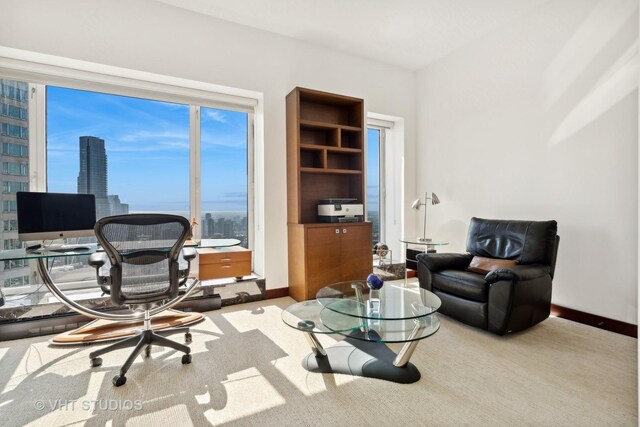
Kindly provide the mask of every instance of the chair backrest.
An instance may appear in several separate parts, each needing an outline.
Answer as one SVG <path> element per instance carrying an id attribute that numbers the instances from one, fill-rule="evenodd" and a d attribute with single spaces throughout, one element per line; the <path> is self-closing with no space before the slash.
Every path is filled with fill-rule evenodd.
<path id="1" fill-rule="evenodd" d="M 96 237 L 108 256 L 110 263 L 110 292 L 112 301 L 117 304 L 146 304 L 174 298 L 178 295 L 179 280 L 179 255 L 190 229 L 190 222 L 185 218 L 177 215 L 159 214 L 130 214 L 105 217 L 97 221 L 94 229 Z"/>
<path id="2" fill-rule="evenodd" d="M 484 219 L 472 217 L 467 238 L 467 251 L 472 255 L 492 258 L 509 259 L 517 260 L 519 264 L 542 264 L 554 267 L 559 239 L 557 235 L 557 221 L 528 221 Z"/>

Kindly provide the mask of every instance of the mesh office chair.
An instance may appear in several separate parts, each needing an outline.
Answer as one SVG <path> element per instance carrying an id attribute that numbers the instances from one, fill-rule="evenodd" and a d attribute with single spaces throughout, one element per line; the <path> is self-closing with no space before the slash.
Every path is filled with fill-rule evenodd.
<path id="1" fill-rule="evenodd" d="M 178 328 L 156 331 L 151 330 L 151 309 L 155 312 L 162 309 L 163 304 L 167 306 L 178 296 L 180 286 L 188 280 L 190 262 L 196 255 L 194 248 L 182 248 L 190 229 L 190 223 L 186 218 L 174 215 L 156 214 L 131 214 L 106 217 L 98 220 L 95 226 L 95 235 L 105 252 L 92 254 L 88 263 L 97 269 L 98 282 L 103 290 L 107 290 L 113 303 L 119 305 L 127 305 L 134 311 L 144 310 L 144 327 L 138 334 L 91 353 L 90 357 L 93 368 L 102 364 L 100 356 L 114 350 L 135 346 L 133 351 L 113 380 L 114 386 L 120 386 L 126 383 L 126 373 L 137 356 L 144 350 L 149 357 L 152 345 L 168 347 L 185 353 L 182 358 L 182 364 L 191 363 L 190 347 L 167 339 L 166 335 L 183 332 L 187 343 L 191 342 L 191 335 L 188 328 Z M 185 260 L 186 268 L 180 268 L 180 260 Z M 108 269 L 108 275 L 101 275 L 101 271 Z"/>

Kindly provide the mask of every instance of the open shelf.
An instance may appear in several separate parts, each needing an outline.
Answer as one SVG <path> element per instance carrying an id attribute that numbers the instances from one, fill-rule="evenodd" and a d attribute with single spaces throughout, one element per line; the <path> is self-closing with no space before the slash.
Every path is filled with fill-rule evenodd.
<path id="1" fill-rule="evenodd" d="M 339 169 L 320 168 L 308 167 L 301 167 L 300 170 L 304 173 L 328 174 L 346 174 L 355 175 L 362 174 L 362 170 Z M 326 198 L 331 198 L 330 196 Z"/>

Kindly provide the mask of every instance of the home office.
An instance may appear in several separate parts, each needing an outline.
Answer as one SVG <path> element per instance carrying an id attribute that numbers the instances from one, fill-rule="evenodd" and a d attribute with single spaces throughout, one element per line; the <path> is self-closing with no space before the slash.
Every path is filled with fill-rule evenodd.
<path id="1" fill-rule="evenodd" d="M 51 335 L 1 342 L 0 412 L 12 425 L 128 422 L 145 425 L 161 419 L 180 424 L 347 424 L 361 418 L 364 423 L 467 424 L 633 424 L 637 416 L 636 339 L 553 316 L 522 331 L 500 336 L 436 311 L 440 329 L 417 345 L 410 360 L 422 377 L 411 385 L 351 375 L 308 372 L 300 364 L 310 353 L 304 333 L 282 322 L 282 313 L 297 301 L 290 297 L 290 228 L 322 229 L 314 224 L 290 221 L 289 204 L 287 95 L 297 87 L 363 100 L 362 131 L 347 123 L 322 131 L 317 120 L 301 124 L 316 146 L 303 147 L 305 167 L 335 169 L 332 173 L 306 171 L 304 185 L 342 169 L 351 188 L 358 186 L 373 235 L 372 208 L 379 206 L 378 239 L 389 247 L 395 265 L 405 260 L 404 240 L 423 237 L 424 211 L 411 209 L 412 201 L 435 192 L 442 203 L 427 206 L 426 237 L 448 245 L 435 248 L 438 253 L 465 253 L 471 217 L 511 220 L 556 220 L 561 239 L 552 284 L 551 309 L 590 314 L 604 325 L 637 325 L 637 81 L 624 78 L 634 66 L 638 6 L 634 2 L 530 1 L 509 3 L 489 1 L 396 3 L 392 6 L 354 2 L 311 7 L 307 2 L 285 3 L 240 2 L 235 13 L 231 2 L 183 3 L 167 1 L 81 2 L 2 1 L 0 78 L 26 85 L 20 99 L 2 102 L 29 111 L 27 120 L 3 115 L 3 143 L 25 147 L 6 146 L 2 221 L 12 221 L 14 191 L 77 192 L 80 135 L 105 140 L 109 185 L 105 200 L 131 213 L 153 211 L 155 201 L 164 203 L 157 211 L 196 218 L 196 232 L 214 239 L 246 235 L 255 274 L 265 279 L 264 299 L 206 311 L 204 321 L 191 327 L 191 364 L 181 365 L 181 352 L 159 347 L 134 362 L 122 387 L 113 387 L 112 379 L 132 351 L 126 348 L 104 356 L 102 366 L 89 368 L 89 354 L 102 346 L 50 347 Z M 98 400 L 142 400 L 139 411 L 36 410 L 35 399 Z M 16 297 L 11 288 L 33 293 L 42 282 L 33 278 L 32 266 L 8 262 L 5 299 Z M 59 266 L 53 280 L 69 277 L 62 290 L 71 293 L 85 286 L 73 274 L 97 281 L 93 267 Z M 341 145 L 348 135 L 361 133 L 365 154 L 374 140 L 383 150 L 375 169 L 365 158 L 353 161 L 359 148 Z M 100 115 L 99 105 L 118 107 L 139 126 L 148 116 L 161 119 L 149 127 L 130 128 L 126 121 Z M 314 333 L 325 350 L 341 340 L 339 335 Z M 241 217 L 216 217 L 215 212 L 239 212 L 237 205 L 248 206 Z M 214 137 L 221 126 L 231 129 L 232 138 Z M 236 203 L 240 185 L 247 190 L 246 202 Z M 227 193 L 224 205 L 205 204 Z M 64 125 L 74 124 L 79 133 L 66 134 Z M 388 344 L 396 356 L 405 343 Z M 335 273 L 335 264 L 326 264 L 321 273 Z M 386 280 L 381 290 L 394 289 L 395 281 Z M 366 181 L 379 171 L 378 185 Z M 367 192 L 376 187 L 379 203 Z M 99 129 L 84 126 L 91 117 Z M 407 277 L 410 285 L 419 286 L 418 278 Z M 327 193 L 324 198 L 350 196 Z"/>

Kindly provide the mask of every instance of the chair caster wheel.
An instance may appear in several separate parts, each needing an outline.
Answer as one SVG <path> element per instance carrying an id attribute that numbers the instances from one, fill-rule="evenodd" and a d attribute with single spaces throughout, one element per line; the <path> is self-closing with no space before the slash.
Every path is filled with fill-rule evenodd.
<path id="1" fill-rule="evenodd" d="M 101 366 L 103 362 L 102 358 L 98 357 L 91 359 L 91 367 L 97 367 Z"/>
<path id="2" fill-rule="evenodd" d="M 146 345 L 145 352 L 145 357 L 149 357 L 151 353 L 151 347 L 149 344 L 147 347 Z"/>
<path id="3" fill-rule="evenodd" d="M 190 364 L 192 360 L 192 358 L 190 354 L 184 354 L 182 357 L 182 364 Z"/>
<path id="4" fill-rule="evenodd" d="M 113 377 L 112 382 L 114 386 L 119 387 L 125 384 L 126 382 L 126 377 L 123 375 L 117 375 Z"/>
<path id="5" fill-rule="evenodd" d="M 192 341 L 192 334 L 190 332 L 186 332 L 188 333 L 185 333 L 185 342 L 187 343 L 191 343 Z"/>

